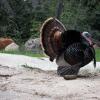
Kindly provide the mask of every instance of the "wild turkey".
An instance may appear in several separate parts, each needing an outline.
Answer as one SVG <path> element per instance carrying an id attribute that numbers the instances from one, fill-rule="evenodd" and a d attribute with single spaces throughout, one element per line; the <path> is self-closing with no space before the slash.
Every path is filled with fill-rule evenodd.
<path id="1" fill-rule="evenodd" d="M 58 67 L 57 71 L 58 75 L 63 76 L 65 79 L 67 75 L 68 76 L 67 79 L 71 76 L 76 76 L 74 77 L 75 79 L 78 73 L 80 68 L 84 66 L 90 62 L 94 59 L 94 66 L 96 66 L 95 51 L 93 47 L 93 42 L 91 40 L 91 35 L 87 32 L 81 32 L 74 30 L 67 30 L 61 22 L 55 18 L 48 18 L 43 24 L 41 28 L 41 44 L 44 51 L 50 58 L 50 61 L 54 61 L 52 60 L 56 59 L 56 64 L 57 62 Z"/>

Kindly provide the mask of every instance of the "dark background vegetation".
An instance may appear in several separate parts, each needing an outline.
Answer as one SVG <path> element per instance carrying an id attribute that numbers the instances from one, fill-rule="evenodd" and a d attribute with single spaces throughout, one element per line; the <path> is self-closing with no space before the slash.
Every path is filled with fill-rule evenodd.
<path id="1" fill-rule="evenodd" d="M 95 39 L 99 40 L 100 42 L 100 1 L 98 0 L 0 0 L 0 37 L 10 37 L 14 39 L 17 43 L 23 43 L 31 37 L 35 38 L 38 37 L 39 37 L 39 31 L 42 24 L 48 17 L 56 17 L 61 21 L 63 22 L 67 29 L 76 29 L 80 31 L 87 31 L 91 33 Z"/>

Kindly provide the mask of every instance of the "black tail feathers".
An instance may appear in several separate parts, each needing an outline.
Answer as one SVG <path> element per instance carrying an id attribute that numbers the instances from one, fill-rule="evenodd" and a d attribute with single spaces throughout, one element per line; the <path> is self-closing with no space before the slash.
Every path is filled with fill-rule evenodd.
<path id="1" fill-rule="evenodd" d="M 94 65 L 94 69 L 96 66 L 96 55 L 94 47 L 92 50 L 93 51 L 93 55 Z"/>

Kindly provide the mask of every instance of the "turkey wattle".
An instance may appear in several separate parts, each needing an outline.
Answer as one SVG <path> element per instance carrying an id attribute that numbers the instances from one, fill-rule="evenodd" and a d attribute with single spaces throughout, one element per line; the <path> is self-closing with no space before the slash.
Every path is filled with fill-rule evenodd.
<path id="1" fill-rule="evenodd" d="M 44 51 L 50 58 L 51 62 L 52 61 L 55 59 L 58 66 L 57 73 L 62 76 L 69 75 L 77 75 L 80 68 L 91 62 L 93 59 L 94 61 L 94 66 L 96 65 L 95 52 L 94 48 L 93 47 L 93 42 L 91 40 L 91 36 L 88 32 L 84 32 L 82 33 L 78 31 L 74 30 L 67 30 L 61 22 L 55 18 L 48 18 L 43 24 L 41 30 L 41 44 Z"/>

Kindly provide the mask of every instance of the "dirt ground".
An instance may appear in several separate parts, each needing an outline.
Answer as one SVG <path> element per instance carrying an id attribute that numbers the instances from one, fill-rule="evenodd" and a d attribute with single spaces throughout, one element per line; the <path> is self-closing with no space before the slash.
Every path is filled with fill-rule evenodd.
<path id="1" fill-rule="evenodd" d="M 65 80 L 61 77 L 56 74 L 56 71 L 45 71 L 35 68 L 21 68 L 17 69 L 15 68 L 11 68 L 7 66 L 2 66 L 1 64 L 0 69 L 0 100 L 100 100 L 100 73 L 96 73 L 90 74 L 89 73 L 84 75 L 78 75 L 80 76 L 76 79 L 72 80 Z"/>

